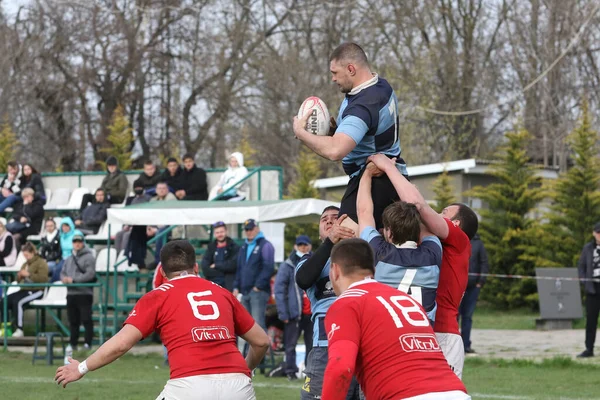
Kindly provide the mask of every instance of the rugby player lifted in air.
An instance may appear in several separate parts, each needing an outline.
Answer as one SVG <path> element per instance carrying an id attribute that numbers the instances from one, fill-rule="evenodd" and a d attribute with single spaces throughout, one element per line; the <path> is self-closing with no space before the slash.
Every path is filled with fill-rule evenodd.
<path id="1" fill-rule="evenodd" d="M 377 153 L 381 153 L 388 157 L 397 159 L 396 167 L 402 174 L 407 175 L 405 162 L 400 158 L 401 149 L 399 141 L 398 102 L 393 90 L 387 81 L 371 71 L 366 54 L 360 46 L 354 43 L 344 43 L 335 49 L 330 57 L 330 70 L 333 82 L 337 84 L 345 97 L 340 107 L 337 122 L 332 120 L 332 136 L 318 136 L 306 131 L 306 125 L 310 112 L 300 118 L 294 117 L 293 129 L 296 137 L 317 154 L 332 161 L 342 160 L 344 171 L 351 177 L 341 203 L 340 215 L 346 214 L 357 224 L 356 202 L 359 183 L 368 157 Z M 374 216 L 377 230 L 382 228 L 382 215 L 385 208 L 399 198 L 396 191 L 386 175 L 373 180 Z"/>

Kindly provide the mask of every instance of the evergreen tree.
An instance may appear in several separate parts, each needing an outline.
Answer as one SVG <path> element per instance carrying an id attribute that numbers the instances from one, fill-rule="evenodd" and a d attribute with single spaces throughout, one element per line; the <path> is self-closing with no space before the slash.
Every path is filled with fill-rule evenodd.
<path id="1" fill-rule="evenodd" d="M 302 147 L 297 161 L 293 167 L 296 172 L 296 179 L 290 186 L 287 198 L 291 199 L 314 198 L 319 198 L 319 191 L 313 187 L 312 182 L 320 177 L 321 173 L 320 161 L 319 157 L 307 148 Z M 295 239 L 299 234 L 307 235 L 313 242 L 313 247 L 318 246 L 319 242 L 319 230 L 318 223 L 305 223 L 301 224 L 286 224 L 285 233 L 285 248 L 286 254 L 291 251 L 295 243 Z"/>
<path id="2" fill-rule="evenodd" d="M 497 162 L 491 165 L 491 174 L 497 181 L 485 187 L 478 186 L 469 191 L 467 195 L 480 198 L 489 208 L 481 210 L 482 221 L 478 230 L 488 252 L 491 273 L 532 275 L 534 271 L 533 265 L 521 259 L 523 242 L 527 239 L 522 235 L 530 226 L 533 221 L 526 216 L 544 196 L 541 181 L 536 175 L 535 167 L 531 166 L 526 151 L 531 136 L 524 128 L 506 135 L 507 142 L 501 147 L 501 154 Z M 517 307 L 537 302 L 536 283 L 531 280 L 518 281 L 512 280 L 489 279 L 483 295 L 497 307 Z"/>
<path id="3" fill-rule="evenodd" d="M 437 212 L 441 212 L 447 205 L 457 202 L 454 196 L 454 189 L 452 183 L 453 178 L 449 176 L 449 174 L 445 168 L 443 172 L 433 183 L 433 191 L 435 195 L 434 199 L 436 203 L 434 207 L 433 207 Z"/>
<path id="4" fill-rule="evenodd" d="M 533 262 L 540 267 L 575 267 L 583 245 L 592 238 L 591 233 L 593 225 L 600 219 L 600 163 L 598 159 L 598 133 L 592 129 L 587 101 L 583 100 L 582 113 L 578 125 L 566 140 L 572 151 L 572 160 L 573 164 L 566 172 L 562 173 L 556 181 L 549 183 L 550 188 L 549 193 L 552 202 L 543 222 L 535 225 L 529 233 L 530 241 L 524 249 L 525 253 L 523 259 Z"/>
<path id="5" fill-rule="evenodd" d="M 122 106 L 118 106 L 114 111 L 111 125 L 109 127 L 110 132 L 107 139 L 111 146 L 99 150 L 99 151 L 107 156 L 114 156 L 117 158 L 119 167 L 122 170 L 127 170 L 131 168 L 132 164 L 132 144 L 134 140 L 132 130 L 128 120 L 124 113 L 124 110 Z M 106 170 L 106 165 L 105 161 L 99 161 L 97 162 Z"/>
<path id="6" fill-rule="evenodd" d="M 0 173 L 6 173 L 7 163 L 10 161 L 15 159 L 18 144 L 15 133 L 13 132 L 12 128 L 7 119 L 5 121 L 2 125 L 0 132 Z"/>

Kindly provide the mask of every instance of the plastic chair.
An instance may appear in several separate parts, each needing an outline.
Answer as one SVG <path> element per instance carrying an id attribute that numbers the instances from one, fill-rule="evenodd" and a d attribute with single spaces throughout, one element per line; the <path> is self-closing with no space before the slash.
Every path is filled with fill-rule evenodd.
<path id="1" fill-rule="evenodd" d="M 56 209 L 65 210 L 79 210 L 81 207 L 81 205 L 84 195 L 90 193 L 89 189 L 81 187 L 79 188 L 75 188 L 71 194 L 67 203 L 63 205 L 57 205 Z"/>
<path id="2" fill-rule="evenodd" d="M 96 261 L 95 270 L 98 272 L 107 272 L 107 268 L 113 267 L 117 259 L 117 252 L 115 248 L 109 248 L 111 249 L 104 248 L 99 251 Z M 108 261 L 108 267 L 106 266 Z"/>
<path id="3" fill-rule="evenodd" d="M 58 209 L 58 207 L 68 204 L 70 195 L 70 189 L 66 188 L 59 188 L 54 190 L 50 199 L 43 208 L 50 210 Z"/>

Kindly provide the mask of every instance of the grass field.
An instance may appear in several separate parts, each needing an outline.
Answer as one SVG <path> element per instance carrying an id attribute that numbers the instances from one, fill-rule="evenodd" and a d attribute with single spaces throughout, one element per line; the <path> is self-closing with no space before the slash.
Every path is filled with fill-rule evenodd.
<path id="1" fill-rule="evenodd" d="M 160 392 L 168 377 L 168 369 L 162 365 L 162 358 L 158 355 L 126 356 L 101 370 L 90 373 L 81 381 L 75 383 L 64 389 L 55 385 L 52 380 L 57 366 L 47 366 L 39 362 L 35 366 L 31 366 L 31 356 L 19 353 L 0 353 L 0 398 L 19 400 L 58 399 L 62 400 L 139 399 L 154 399 Z M 466 362 L 464 380 L 467 387 L 474 399 L 523 400 L 545 399 L 552 400 L 598 399 L 600 395 L 598 391 L 598 382 L 600 382 L 600 367 L 591 365 L 580 364 L 569 359 L 554 359 L 538 364 L 526 361 L 510 361 L 496 360 L 486 361 L 476 358 L 468 358 Z M 283 378 L 267 378 L 258 375 L 254 380 L 258 400 L 283 400 L 299 398 L 300 382 L 291 382 Z"/>
<path id="2" fill-rule="evenodd" d="M 535 312 L 527 309 L 518 309 L 509 311 L 496 309 L 487 305 L 483 301 L 477 304 L 473 319 L 473 329 L 504 329 L 531 330 L 535 329 L 536 325 L 535 320 L 540 317 L 539 312 Z M 573 329 L 585 329 L 585 318 L 573 321 Z M 598 325 L 600 328 L 600 319 Z"/>

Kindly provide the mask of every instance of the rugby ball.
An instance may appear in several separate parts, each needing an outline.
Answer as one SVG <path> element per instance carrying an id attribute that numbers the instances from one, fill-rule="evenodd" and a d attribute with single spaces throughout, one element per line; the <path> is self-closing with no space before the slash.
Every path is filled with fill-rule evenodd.
<path id="1" fill-rule="evenodd" d="M 310 115 L 307 121 L 306 130 L 316 135 L 325 136 L 329 134 L 330 128 L 330 115 L 326 105 L 320 98 L 312 96 L 304 100 L 298 112 L 298 118 L 302 118 L 310 111 Z"/>

